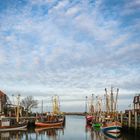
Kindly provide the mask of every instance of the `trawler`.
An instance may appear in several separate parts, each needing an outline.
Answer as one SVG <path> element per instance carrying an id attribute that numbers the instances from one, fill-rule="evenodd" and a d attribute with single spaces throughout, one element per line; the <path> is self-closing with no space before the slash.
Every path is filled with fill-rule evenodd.
<path id="1" fill-rule="evenodd" d="M 122 127 L 121 123 L 117 120 L 117 102 L 119 89 L 117 89 L 116 97 L 114 97 L 113 88 L 114 87 L 111 87 L 111 91 L 109 95 L 106 88 L 105 89 L 106 105 L 106 110 L 105 119 L 102 126 L 101 127 L 102 131 L 106 133 L 120 133 L 122 128 Z"/>
<path id="2" fill-rule="evenodd" d="M 37 117 L 35 122 L 35 126 L 38 127 L 44 127 L 53 128 L 57 127 L 61 126 L 60 127 L 64 125 L 65 119 L 65 117 L 61 111 L 60 113 L 59 98 L 58 96 L 53 96 L 52 102 L 53 104 L 53 112 L 49 113 L 45 113 L 47 114 L 44 116 Z M 43 112 L 42 113 L 43 115 Z"/>

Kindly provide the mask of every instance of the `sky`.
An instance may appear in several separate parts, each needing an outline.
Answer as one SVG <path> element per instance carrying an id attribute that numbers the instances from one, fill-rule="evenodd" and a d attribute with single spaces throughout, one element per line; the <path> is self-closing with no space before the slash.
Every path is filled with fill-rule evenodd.
<path id="1" fill-rule="evenodd" d="M 104 88 L 108 88 L 110 91 L 110 87 L 119 88 L 119 98 L 118 102 L 120 110 L 128 109 L 128 105 L 131 104 L 135 95 L 140 93 L 140 12 L 140 0 L 60 0 L 0 0 L 0 80 L 0 90 L 1 90 L 11 97 L 12 94 L 16 95 L 20 93 L 21 97 L 32 96 L 40 102 L 43 100 L 47 110 L 51 105 L 50 101 L 53 95 L 58 95 L 60 98 L 62 110 L 67 111 L 85 111 L 85 96 L 89 96 L 92 94 L 102 96 L 105 94 Z"/>

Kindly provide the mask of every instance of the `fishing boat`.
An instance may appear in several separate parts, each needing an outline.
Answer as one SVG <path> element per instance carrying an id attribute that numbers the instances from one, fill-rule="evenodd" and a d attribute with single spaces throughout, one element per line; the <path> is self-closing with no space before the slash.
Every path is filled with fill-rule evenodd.
<path id="1" fill-rule="evenodd" d="M 100 123 L 94 123 L 93 122 L 92 127 L 96 128 L 94 127 L 99 127 L 99 128 L 103 125 Z"/>
<path id="2" fill-rule="evenodd" d="M 86 117 L 85 115 L 86 121 L 87 126 L 88 125 L 92 125 L 92 123 L 95 117 L 93 114 L 94 114 L 94 110 L 93 99 L 93 95 L 94 97 L 93 93 L 91 97 L 88 102 L 87 97 L 86 95 Z"/>
<path id="3" fill-rule="evenodd" d="M 122 126 L 120 122 L 116 121 L 108 121 L 110 122 L 106 122 L 104 125 L 103 123 L 102 130 L 103 132 L 108 133 L 120 133 L 121 132 Z"/>
<path id="4" fill-rule="evenodd" d="M 92 127 L 95 129 L 100 129 L 101 125 L 102 125 L 101 120 L 102 122 L 102 98 L 98 96 L 96 96 L 96 102 L 94 111 L 94 115 L 95 117 L 93 121 L 92 122 Z"/>
<path id="5" fill-rule="evenodd" d="M 3 117 L 1 118 L 0 119 L 0 132 L 5 131 L 12 131 L 19 130 L 23 129 L 27 127 L 27 122 L 26 121 L 20 122 L 22 121 L 18 122 L 17 122 L 15 118 Z"/>
<path id="6" fill-rule="evenodd" d="M 19 130 L 23 129 L 27 127 L 28 122 L 24 119 L 21 120 L 19 117 L 20 108 L 19 107 L 19 102 L 20 96 L 19 94 L 17 98 L 18 102 L 16 108 L 16 117 L 11 118 L 9 117 L 4 116 L 6 115 L 1 115 L 0 118 L 0 132 L 3 131 L 10 131 Z"/>
<path id="7" fill-rule="evenodd" d="M 63 122 L 35 122 L 35 125 L 38 127 L 46 127 L 53 128 L 57 126 L 63 126 Z"/>
<path id="8" fill-rule="evenodd" d="M 38 127 L 47 127 L 52 128 L 58 126 L 63 126 L 64 120 L 62 116 L 52 115 L 47 115 L 47 116 L 39 118 L 36 120 L 35 125 Z"/>
<path id="9" fill-rule="evenodd" d="M 59 99 L 58 96 L 53 96 L 52 103 L 53 101 L 53 111 L 51 113 L 47 112 L 45 116 L 41 116 L 36 118 L 35 125 L 37 127 L 45 127 L 52 128 L 57 126 L 61 126 L 60 127 L 64 125 L 65 121 L 65 116 L 60 111 Z"/>
<path id="10" fill-rule="evenodd" d="M 92 120 L 95 118 L 91 115 L 87 114 L 86 117 L 86 123 L 90 125 L 92 124 Z"/>
<path id="11" fill-rule="evenodd" d="M 122 127 L 121 123 L 117 120 L 117 105 L 118 93 L 119 89 L 117 89 L 116 98 L 114 98 L 113 88 L 111 86 L 111 91 L 110 96 L 107 92 L 107 89 L 105 89 L 106 95 L 105 94 L 106 98 L 106 110 L 105 119 L 101 128 L 103 132 L 108 133 L 120 133 L 122 128 Z"/>

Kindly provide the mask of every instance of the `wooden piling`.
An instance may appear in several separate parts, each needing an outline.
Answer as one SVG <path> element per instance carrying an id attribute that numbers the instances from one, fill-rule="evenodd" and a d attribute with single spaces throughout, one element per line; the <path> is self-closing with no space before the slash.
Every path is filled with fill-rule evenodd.
<path id="1" fill-rule="evenodd" d="M 131 125 L 131 110 L 129 110 L 128 117 L 128 126 L 130 129 Z"/>
<path id="2" fill-rule="evenodd" d="M 137 129 L 138 123 L 138 115 L 137 111 L 134 111 L 135 124 L 135 131 Z"/>
<path id="3" fill-rule="evenodd" d="M 121 125 L 123 122 L 123 114 L 121 110 L 120 114 L 121 116 L 120 120 L 121 118 Z"/>

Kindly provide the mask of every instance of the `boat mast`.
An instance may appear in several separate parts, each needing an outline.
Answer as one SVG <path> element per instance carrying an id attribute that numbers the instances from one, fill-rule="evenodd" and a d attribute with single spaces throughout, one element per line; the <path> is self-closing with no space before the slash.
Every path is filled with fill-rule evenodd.
<path id="1" fill-rule="evenodd" d="M 19 122 L 19 108 L 20 98 L 20 94 L 18 94 L 17 99 L 17 108 L 16 117 L 16 121 Z"/>
<path id="2" fill-rule="evenodd" d="M 87 96 L 84 98 L 86 98 L 85 105 L 85 112 L 87 115 Z"/>
<path id="3" fill-rule="evenodd" d="M 111 88 L 111 112 L 114 112 L 114 106 L 113 105 L 114 101 L 113 88 L 112 86 Z"/>
<path id="4" fill-rule="evenodd" d="M 58 96 L 54 96 L 53 99 L 53 113 L 55 114 L 59 114 L 60 112 L 58 99 Z"/>
<path id="5" fill-rule="evenodd" d="M 94 111 L 94 107 L 93 102 L 94 98 L 94 94 L 92 94 L 91 98 L 90 111 L 91 115 L 93 115 Z"/>
<path id="6" fill-rule="evenodd" d="M 119 89 L 117 87 L 116 99 L 115 97 L 115 101 L 114 105 L 115 103 L 114 108 L 114 112 L 117 111 L 117 105 L 118 95 Z"/>
<path id="7" fill-rule="evenodd" d="M 109 95 L 107 93 L 107 89 L 105 87 L 105 92 L 106 104 L 106 112 L 109 113 L 110 111 L 109 99 Z"/>

